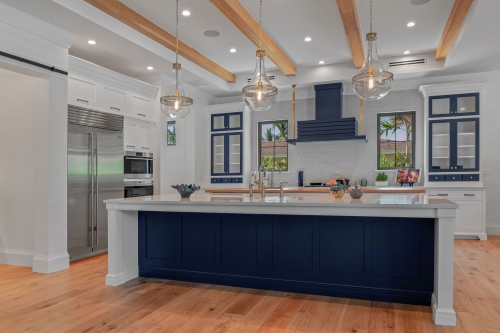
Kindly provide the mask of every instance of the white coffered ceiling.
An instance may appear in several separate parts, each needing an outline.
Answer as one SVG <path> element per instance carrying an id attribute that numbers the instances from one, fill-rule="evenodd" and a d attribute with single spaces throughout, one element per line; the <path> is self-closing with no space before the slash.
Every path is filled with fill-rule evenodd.
<path id="1" fill-rule="evenodd" d="M 298 76 L 287 78 L 267 59 L 268 69 L 278 76 L 276 84 L 308 84 L 331 81 L 348 81 L 355 71 L 341 18 L 335 0 L 264 0 L 263 28 L 298 68 Z M 162 73 L 170 75 L 173 52 L 169 50 L 80 0 L 0 0 L 4 3 L 73 33 L 81 37 L 70 50 L 70 54 L 133 77 L 140 77 L 152 73 Z M 244 84 L 244 79 L 252 74 L 255 64 L 255 46 L 208 0 L 180 0 L 180 10 L 188 9 L 192 14 L 188 17 L 180 16 L 180 39 L 223 67 L 237 75 L 237 83 L 229 84 L 183 59 L 184 76 L 186 81 L 216 96 L 236 95 Z M 455 0 L 432 0 L 427 4 L 419 6 L 411 5 L 409 0 L 374 0 L 374 29 L 378 34 L 378 52 L 381 57 L 403 56 L 404 51 L 409 50 L 412 55 L 425 54 L 430 63 Z M 412 68 L 410 76 L 418 72 L 419 76 L 500 70 L 500 43 L 495 43 L 500 32 L 500 23 L 496 17 L 500 9 L 500 0 L 475 0 L 460 34 L 446 61 L 446 65 Z M 175 35 L 175 0 L 122 0 L 120 1 L 170 33 Z M 356 0 L 361 28 L 363 36 L 369 29 L 369 0 Z M 259 0 L 239 0 L 257 20 Z M 203 36 L 205 30 L 218 30 L 221 36 L 213 38 Z M 93 46 L 87 44 L 87 39 L 95 39 L 98 43 Z M 409 28 L 405 25 L 410 21 L 416 22 L 415 27 Z M 402 72 L 395 77 L 403 79 L 406 75 Z M 304 37 L 312 37 L 312 42 L 305 42 Z M 154 66 L 154 71 L 147 71 L 146 66 Z M 320 60 L 326 61 L 324 66 L 317 65 Z M 236 53 L 228 52 L 235 47 Z"/>

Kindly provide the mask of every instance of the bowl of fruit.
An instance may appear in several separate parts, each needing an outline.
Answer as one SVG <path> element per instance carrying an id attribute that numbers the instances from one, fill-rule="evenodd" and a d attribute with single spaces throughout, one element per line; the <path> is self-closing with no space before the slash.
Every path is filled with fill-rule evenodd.
<path id="1" fill-rule="evenodd" d="M 333 196 L 338 199 L 338 198 L 342 198 L 345 194 L 350 186 L 346 184 L 345 178 L 340 174 L 333 174 L 330 178 L 331 180 L 328 183 L 329 188 L 330 186 L 330 191 Z M 343 183 L 337 182 L 338 181 L 332 179 L 334 176 L 340 176 L 343 181 Z"/>

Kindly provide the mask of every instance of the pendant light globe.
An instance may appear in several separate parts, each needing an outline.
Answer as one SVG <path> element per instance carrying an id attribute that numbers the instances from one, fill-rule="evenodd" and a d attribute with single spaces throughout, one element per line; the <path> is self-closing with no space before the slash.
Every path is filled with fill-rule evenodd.
<path id="1" fill-rule="evenodd" d="M 354 91 L 361 99 L 369 101 L 370 100 L 377 100 L 386 96 L 389 92 L 392 86 L 393 78 L 393 74 L 387 71 L 383 66 L 378 57 L 376 45 L 376 33 L 367 33 L 368 51 L 363 66 L 360 71 L 352 80 Z"/>
<path id="2" fill-rule="evenodd" d="M 181 119 L 187 116 L 189 113 L 193 104 L 193 99 L 188 96 L 185 92 L 181 82 L 181 65 L 178 61 L 179 45 L 178 31 L 179 17 L 179 0 L 176 0 L 176 61 L 173 65 L 173 80 L 169 89 L 165 95 L 160 98 L 160 102 L 162 107 L 162 111 L 171 119 Z"/>
<path id="3" fill-rule="evenodd" d="M 242 89 L 242 96 L 247 106 L 254 111 L 267 111 L 273 106 L 277 99 L 278 93 L 277 87 L 273 86 L 266 73 L 264 64 L 265 54 L 265 50 L 257 50 L 256 56 L 257 60 L 255 71 L 250 83 Z"/>
<path id="4" fill-rule="evenodd" d="M 370 32 L 365 36 L 368 43 L 368 51 L 363 65 L 359 73 L 352 80 L 353 87 L 355 94 L 362 99 L 367 101 L 380 99 L 386 96 L 392 87 L 393 78 L 393 74 L 385 69 L 379 59 L 376 44 L 377 34 L 372 31 L 372 0 L 370 0 Z"/>
<path id="5" fill-rule="evenodd" d="M 162 110 L 169 118 L 174 119 L 181 119 L 187 116 L 189 113 L 193 104 L 193 99 L 188 96 L 185 92 L 181 82 L 181 63 L 173 63 L 173 80 L 171 84 L 169 89 L 165 95 L 160 98 L 160 102 L 162 105 Z"/>

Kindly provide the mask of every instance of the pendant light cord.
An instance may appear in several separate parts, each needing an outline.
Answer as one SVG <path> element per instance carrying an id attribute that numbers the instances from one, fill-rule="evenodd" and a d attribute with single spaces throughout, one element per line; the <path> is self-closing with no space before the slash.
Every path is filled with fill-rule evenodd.
<path id="1" fill-rule="evenodd" d="M 260 8 L 259 25 L 260 28 L 259 32 L 260 36 L 260 40 L 259 49 L 262 49 L 262 1 L 264 0 L 260 0 Z"/>
<path id="2" fill-rule="evenodd" d="M 176 63 L 175 67 L 176 85 L 176 96 L 178 93 L 178 88 L 179 80 L 178 73 L 179 71 L 178 66 L 178 62 L 179 42 L 178 34 L 179 14 L 179 8 L 178 10 L 179 4 L 179 0 L 176 0 Z"/>
<path id="3" fill-rule="evenodd" d="M 370 33 L 374 32 L 372 30 L 372 0 L 370 0 Z"/>

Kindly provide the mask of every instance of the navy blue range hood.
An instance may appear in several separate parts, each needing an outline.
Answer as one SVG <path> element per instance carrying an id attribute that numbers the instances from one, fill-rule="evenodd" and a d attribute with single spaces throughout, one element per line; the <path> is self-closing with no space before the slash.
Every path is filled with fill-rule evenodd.
<path id="1" fill-rule="evenodd" d="M 343 118 L 343 83 L 334 83 L 332 84 L 315 85 L 314 87 L 316 94 L 316 108 L 315 113 L 316 119 L 307 121 L 297 121 L 297 138 L 287 140 L 288 143 L 293 144 L 304 142 L 337 141 L 342 140 L 367 140 L 365 135 L 358 136 L 358 127 L 356 117 Z"/>

